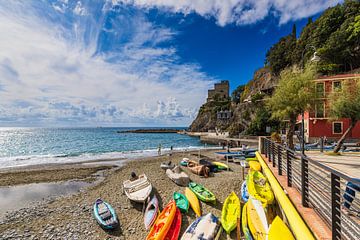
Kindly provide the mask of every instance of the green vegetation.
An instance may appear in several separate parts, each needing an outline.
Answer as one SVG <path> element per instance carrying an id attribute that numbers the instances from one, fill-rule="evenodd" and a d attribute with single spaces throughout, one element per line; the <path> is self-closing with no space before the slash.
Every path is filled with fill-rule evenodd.
<path id="1" fill-rule="evenodd" d="M 315 98 L 315 92 L 314 85 L 312 81 L 315 77 L 315 70 L 313 66 L 308 66 L 303 72 L 297 70 L 287 69 L 281 72 L 280 77 L 279 84 L 275 91 L 273 95 L 267 102 L 268 107 L 272 110 L 272 117 L 276 119 L 283 120 L 289 120 L 289 129 L 287 133 L 287 141 L 288 145 L 292 150 L 294 147 L 293 140 L 293 136 L 295 131 L 295 127 L 296 121 L 297 116 L 310 108 Z"/>
<path id="2" fill-rule="evenodd" d="M 340 149 L 343 143 L 347 136 L 352 130 L 355 126 L 356 122 L 360 120 L 360 82 L 349 81 L 341 89 L 333 93 L 330 97 L 330 116 L 335 119 L 344 118 L 350 118 L 350 125 L 348 129 L 347 129 L 339 140 L 335 149 L 334 148 L 334 153 L 337 153 Z"/>
<path id="3" fill-rule="evenodd" d="M 271 113 L 268 109 L 263 106 L 262 106 L 258 108 L 257 108 L 254 119 L 252 120 L 250 125 L 246 132 L 247 134 L 252 135 L 267 135 L 266 131 L 266 127 L 270 127 L 272 132 L 278 130 L 279 122 L 276 120 L 271 118 Z"/>
<path id="4" fill-rule="evenodd" d="M 232 101 L 236 103 L 239 103 L 241 98 L 241 96 L 245 89 L 245 85 L 240 85 L 232 92 L 231 97 L 232 95 Z"/>

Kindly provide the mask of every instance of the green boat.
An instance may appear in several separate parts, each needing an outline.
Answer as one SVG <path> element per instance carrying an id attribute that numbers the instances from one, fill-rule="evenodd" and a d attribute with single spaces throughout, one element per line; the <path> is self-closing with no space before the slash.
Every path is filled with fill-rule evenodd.
<path id="1" fill-rule="evenodd" d="M 182 194 L 178 192 L 174 192 L 173 197 L 176 203 L 176 205 L 179 209 L 181 212 L 186 213 L 188 212 L 189 206 L 189 202 L 185 195 Z"/>
<path id="2" fill-rule="evenodd" d="M 190 182 L 189 185 L 189 187 L 200 200 L 204 202 L 211 202 L 215 203 L 216 201 L 215 195 L 203 186 L 194 182 Z"/>

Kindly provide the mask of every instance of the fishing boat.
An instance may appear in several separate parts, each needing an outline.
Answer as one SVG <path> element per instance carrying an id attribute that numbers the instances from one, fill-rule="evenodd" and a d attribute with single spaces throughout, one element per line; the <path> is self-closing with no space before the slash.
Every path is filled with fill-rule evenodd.
<path id="1" fill-rule="evenodd" d="M 209 213 L 206 215 L 202 216 L 198 218 L 193 222 L 192 222 L 186 230 L 181 239 L 182 240 L 214 240 L 217 235 L 221 226 L 220 222 L 217 217 L 212 214 L 213 213 Z"/>
<path id="2" fill-rule="evenodd" d="M 101 199 L 97 199 L 94 204 L 93 207 L 93 213 L 96 220 L 101 227 L 108 230 L 117 228 L 119 224 L 119 222 L 115 211 L 110 204 L 106 202 Z"/>
<path id="3" fill-rule="evenodd" d="M 190 182 L 188 186 L 201 201 L 206 202 L 210 202 L 214 203 L 216 202 L 216 198 L 214 194 L 203 186 L 203 185 L 193 182 Z"/>
<path id="4" fill-rule="evenodd" d="M 141 203 L 145 203 L 145 202 L 151 193 L 152 191 L 152 185 L 145 174 L 140 174 L 137 178 L 124 181 L 123 185 L 123 189 L 127 197 L 132 201 Z"/>
<path id="5" fill-rule="evenodd" d="M 177 166 L 172 169 L 167 169 L 166 171 L 166 175 L 174 182 L 178 185 L 181 186 L 186 186 L 189 184 L 190 180 L 188 175 L 184 172 L 183 172 L 179 166 Z"/>
<path id="6" fill-rule="evenodd" d="M 144 222 L 146 230 L 149 230 L 155 221 L 159 210 L 159 203 L 157 197 L 154 195 L 147 205 L 144 215 Z"/>
<path id="7" fill-rule="evenodd" d="M 221 219 L 222 226 L 228 235 L 229 234 L 235 229 L 237 225 L 237 221 L 240 216 L 241 211 L 240 210 L 240 201 L 238 197 L 235 193 L 236 192 L 231 192 L 231 193 L 226 199 L 223 205 Z"/>

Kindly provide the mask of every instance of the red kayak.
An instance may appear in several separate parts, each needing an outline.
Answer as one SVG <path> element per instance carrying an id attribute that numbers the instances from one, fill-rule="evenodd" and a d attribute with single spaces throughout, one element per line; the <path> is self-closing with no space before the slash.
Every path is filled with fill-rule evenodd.
<path id="1" fill-rule="evenodd" d="M 177 208 L 176 207 L 176 211 L 174 219 L 168 232 L 164 240 L 178 240 L 179 235 L 181 227 L 182 217 L 180 210 Z"/>

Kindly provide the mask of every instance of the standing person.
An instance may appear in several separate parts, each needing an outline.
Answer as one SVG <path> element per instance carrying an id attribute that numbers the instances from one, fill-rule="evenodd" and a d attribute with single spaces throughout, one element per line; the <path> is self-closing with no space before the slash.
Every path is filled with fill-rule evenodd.
<path id="1" fill-rule="evenodd" d="M 173 152 L 173 146 L 171 144 L 170 149 L 170 154 L 168 155 L 172 156 Z"/>
<path id="2" fill-rule="evenodd" d="M 160 143 L 158 146 L 158 156 L 162 155 L 161 154 L 161 147 L 162 147 Z"/>

